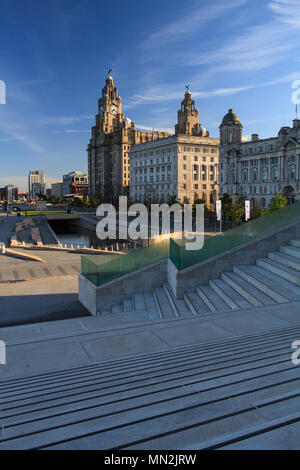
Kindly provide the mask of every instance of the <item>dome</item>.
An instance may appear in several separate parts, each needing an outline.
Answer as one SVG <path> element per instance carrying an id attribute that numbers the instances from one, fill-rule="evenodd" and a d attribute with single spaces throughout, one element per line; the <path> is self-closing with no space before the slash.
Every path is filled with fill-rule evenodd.
<path id="1" fill-rule="evenodd" d="M 222 123 L 222 125 L 227 124 L 235 124 L 239 123 L 240 125 L 240 120 L 238 116 L 234 113 L 233 109 L 229 109 L 228 113 L 224 116 Z"/>
<path id="2" fill-rule="evenodd" d="M 130 126 L 132 122 L 127 116 L 126 118 L 125 118 L 122 120 L 121 125 L 127 124 L 125 125 Z"/>
<path id="3" fill-rule="evenodd" d="M 207 132 L 207 129 L 205 128 L 201 125 L 198 129 L 197 132 L 198 135 L 202 134 L 200 135 L 204 136 Z"/>

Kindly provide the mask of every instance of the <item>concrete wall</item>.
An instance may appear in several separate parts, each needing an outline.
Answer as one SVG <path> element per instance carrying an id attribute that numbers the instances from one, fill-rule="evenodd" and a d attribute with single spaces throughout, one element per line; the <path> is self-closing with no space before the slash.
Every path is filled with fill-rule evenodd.
<path id="1" fill-rule="evenodd" d="M 155 287 L 161 286 L 167 279 L 167 268 L 168 260 L 162 260 L 151 265 L 121 277 L 102 286 L 97 287 L 83 276 L 79 274 L 79 300 L 93 315 L 97 315 L 97 312 L 110 309 L 111 305 L 121 302 L 124 297 L 140 292 L 151 291 Z"/>
<path id="2" fill-rule="evenodd" d="M 219 278 L 223 272 L 232 271 L 234 265 L 239 265 L 254 264 L 257 258 L 262 258 L 266 257 L 268 252 L 277 251 L 279 246 L 287 243 L 294 238 L 300 238 L 300 223 L 294 223 L 285 227 L 281 230 L 259 238 L 202 262 L 184 270 L 178 271 L 175 266 L 171 267 L 168 277 L 169 283 L 176 298 L 182 299 L 185 292 L 193 290 L 200 284 L 204 285 L 208 284 L 209 280 Z"/>

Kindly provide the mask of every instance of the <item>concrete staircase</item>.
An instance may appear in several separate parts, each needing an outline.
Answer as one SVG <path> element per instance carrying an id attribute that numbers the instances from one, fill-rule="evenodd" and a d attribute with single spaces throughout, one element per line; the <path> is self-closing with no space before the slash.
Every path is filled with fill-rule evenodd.
<path id="1" fill-rule="evenodd" d="M 130 357 L 120 358 L 112 361 L 79 366 L 62 370 L 54 370 L 34 375 L 0 380 L 0 450 L 15 449 L 201 449 L 233 448 L 299 449 L 300 417 L 300 395 L 299 368 L 291 363 L 291 343 L 300 336 L 300 326 L 294 325 L 250 335 L 192 344 Z"/>
<path id="2" fill-rule="evenodd" d="M 291 240 L 290 244 L 281 246 L 279 252 L 269 252 L 267 258 L 256 260 L 256 265 L 238 265 L 234 267 L 232 272 L 224 272 L 220 279 L 213 279 L 209 281 L 209 285 L 199 285 L 195 291 L 185 293 L 183 301 L 176 299 L 167 283 L 148 292 L 134 294 L 130 297 L 124 298 L 122 303 L 113 305 L 110 311 L 98 312 L 103 314 L 121 313 L 130 320 L 131 317 L 139 313 L 144 320 L 149 320 L 182 318 L 190 316 L 204 316 L 226 312 L 249 309 L 276 304 L 282 304 L 300 300 L 300 240 Z"/>
<path id="3" fill-rule="evenodd" d="M 226 272 L 222 273 L 221 279 L 213 279 L 209 281 L 209 285 L 197 287 L 196 292 L 186 292 L 184 298 L 191 311 L 195 314 L 202 315 L 259 307 L 266 305 L 278 304 L 282 304 L 295 301 L 300 299 L 300 240 L 291 240 L 289 245 L 281 246 L 279 252 L 270 252 L 266 258 L 256 260 L 256 265 L 240 265 L 234 266 L 232 272 Z"/>

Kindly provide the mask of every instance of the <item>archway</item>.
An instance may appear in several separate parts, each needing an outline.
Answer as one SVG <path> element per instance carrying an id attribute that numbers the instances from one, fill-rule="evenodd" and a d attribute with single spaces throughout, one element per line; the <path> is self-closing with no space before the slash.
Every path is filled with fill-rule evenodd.
<path id="1" fill-rule="evenodd" d="M 294 188 L 291 186 L 285 186 L 282 191 L 283 197 L 285 197 L 287 200 L 289 204 L 293 202 L 294 202 L 295 194 Z"/>

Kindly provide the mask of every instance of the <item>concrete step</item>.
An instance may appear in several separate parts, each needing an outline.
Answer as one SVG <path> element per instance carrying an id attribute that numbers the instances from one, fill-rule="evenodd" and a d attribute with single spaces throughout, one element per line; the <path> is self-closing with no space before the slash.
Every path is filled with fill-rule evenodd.
<path id="1" fill-rule="evenodd" d="M 121 313 L 122 311 L 122 305 L 120 304 L 113 304 L 111 310 L 112 313 Z"/>
<path id="2" fill-rule="evenodd" d="M 229 306 L 234 310 L 252 308 L 252 305 L 234 289 L 227 283 L 222 279 L 217 279 L 210 281 L 210 285 Z"/>
<path id="3" fill-rule="evenodd" d="M 280 252 L 287 254 L 296 258 L 300 258 L 300 248 L 293 246 L 285 245 L 280 247 Z"/>
<path id="4" fill-rule="evenodd" d="M 167 295 L 165 291 L 164 287 L 158 287 L 153 289 L 153 293 L 155 298 L 158 310 L 161 312 L 162 318 L 166 319 L 175 318 L 176 318 L 174 311 Z"/>
<path id="5" fill-rule="evenodd" d="M 291 246 L 300 248 L 300 239 L 293 239 L 295 240 L 291 240 L 290 243 Z"/>
<path id="6" fill-rule="evenodd" d="M 230 361 L 235 357 L 252 357 L 252 353 L 257 354 L 278 350 L 290 343 L 294 338 L 300 334 L 300 326 L 295 326 L 288 328 L 278 329 L 274 331 L 245 336 L 238 338 L 216 341 L 211 344 L 195 344 L 169 350 L 156 352 L 150 354 L 130 357 L 100 364 L 94 364 L 84 365 L 69 369 L 47 372 L 37 375 L 4 379 L 0 380 L 0 397 L 5 396 L 9 390 L 12 394 L 12 398 L 17 400 L 16 391 L 22 392 L 18 395 L 24 394 L 26 390 L 36 388 L 40 393 L 44 393 L 42 387 L 54 384 L 55 387 L 62 382 L 69 381 L 78 380 L 84 377 L 89 379 L 98 374 L 103 378 L 108 377 L 124 375 L 128 377 L 139 370 L 146 372 L 150 367 L 152 371 L 154 367 L 166 366 L 171 361 L 178 363 L 184 361 L 188 358 L 189 362 L 203 360 L 218 359 L 218 354 L 220 354 L 224 362 Z"/>
<path id="7" fill-rule="evenodd" d="M 45 416 L 42 420 L 38 419 L 32 422 L 31 432 L 40 432 L 40 439 L 46 433 L 49 444 L 54 437 L 53 428 L 56 427 L 62 436 L 62 426 L 66 433 L 66 437 L 73 439 L 82 437 L 93 422 L 97 423 L 96 432 L 106 432 L 110 429 L 108 415 L 114 414 L 114 424 L 119 430 L 121 434 L 119 441 L 124 442 L 124 438 L 130 441 L 133 437 L 137 439 L 139 435 L 152 437 L 156 426 L 161 418 L 169 430 L 174 429 L 175 420 L 174 414 L 178 414 L 177 419 L 183 418 L 181 425 L 191 422 L 192 414 L 181 413 L 184 409 L 192 408 L 197 417 L 201 419 L 201 409 L 207 419 L 210 410 L 212 416 L 219 417 L 225 401 L 224 392 L 223 396 L 218 392 L 211 392 L 210 397 L 208 391 L 201 393 L 201 401 L 195 394 L 186 394 L 177 389 L 172 391 L 156 393 L 155 396 L 139 397 L 115 404 L 100 403 L 89 408 L 76 409 L 62 415 L 52 416 Z M 236 412 L 243 412 L 246 406 L 250 404 L 251 399 L 268 401 L 278 399 L 280 395 L 296 395 L 300 387 L 291 383 L 289 392 L 286 384 L 278 385 L 273 381 L 270 385 L 270 389 L 267 393 L 265 388 L 256 393 L 250 388 L 241 387 L 240 393 L 245 394 L 238 408 L 238 399 L 233 386 L 227 387 L 233 392 L 232 403 L 236 402 Z M 7 431 L 7 439 L 27 439 L 24 435 L 28 429 L 28 424 L 20 422 L 12 425 Z M 135 422 L 139 423 L 137 432 L 127 437 L 121 430 L 123 425 Z M 145 429 L 145 423 L 149 420 L 151 431 L 142 429 L 142 422 Z M 211 404 L 208 408 L 203 407 L 204 398 Z M 116 444 L 118 438 L 117 433 L 110 434 Z M 167 414 L 170 419 L 172 423 L 167 423 Z M 126 421 L 126 405 L 128 409 L 127 422 Z M 76 432 L 70 428 L 73 424 Z M 80 421 L 82 426 L 77 426 Z M 86 440 L 86 445 L 90 444 Z"/>
<path id="8" fill-rule="evenodd" d="M 226 272 L 222 274 L 222 279 L 241 295 L 242 297 L 254 307 L 259 307 L 265 305 L 273 305 L 276 301 L 262 292 L 244 279 L 244 278 L 240 276 L 234 272 Z"/>
<path id="9" fill-rule="evenodd" d="M 198 345 L 194 345 L 185 349 L 181 348 L 177 351 L 161 352 L 160 356 L 154 354 L 122 361 L 102 365 L 98 364 L 36 376 L 4 381 L 2 379 L 0 398 L 8 404 L 10 396 L 12 405 L 15 400 L 18 404 L 31 394 L 34 399 L 52 390 L 61 393 L 62 387 L 67 387 L 75 382 L 88 388 L 87 383 L 99 384 L 98 380 L 110 379 L 115 383 L 120 378 L 134 378 L 139 373 L 146 374 L 155 370 L 169 371 L 171 362 L 176 368 L 185 364 L 197 364 L 202 360 L 202 366 L 213 363 L 215 357 L 218 361 L 221 357 L 225 365 L 233 364 L 233 361 L 249 358 L 251 360 L 259 355 L 276 351 L 281 352 L 293 339 L 297 333 L 293 330 L 282 334 L 277 333 L 271 336 L 265 335 L 256 338 L 252 337 L 251 341 L 244 337 L 242 341 L 229 341 L 222 345 L 216 343 L 212 346 L 204 348 Z M 18 413 L 19 406 L 15 408 Z"/>
<path id="10" fill-rule="evenodd" d="M 300 290 L 298 287 L 286 280 L 257 265 L 241 265 L 233 267 L 233 271 L 238 274 L 260 290 L 265 293 L 279 303 L 286 303 L 290 301 L 297 300 L 300 298 Z"/>
<path id="11" fill-rule="evenodd" d="M 300 286 L 300 272 L 295 270 L 270 259 L 266 258 L 267 259 L 257 259 L 256 262 L 257 265 L 262 267 L 271 272 L 297 285 L 298 286 Z"/>
<path id="12" fill-rule="evenodd" d="M 268 258 L 281 264 L 296 270 L 300 272 L 300 261 L 299 261 L 293 257 L 284 253 L 278 252 L 271 252 L 269 253 L 268 254 Z"/>
<path id="13" fill-rule="evenodd" d="M 148 314 L 149 319 L 152 320 L 157 320 L 161 319 L 161 317 L 157 308 L 153 293 L 153 292 L 148 291 L 150 292 L 144 292 L 144 299 Z"/>
<path id="14" fill-rule="evenodd" d="M 137 293 L 133 294 L 133 299 L 134 309 L 137 311 L 141 310 L 142 311 L 146 310 L 145 300 L 144 298 L 144 294 L 142 293 Z"/>
<path id="15" fill-rule="evenodd" d="M 170 303 L 173 309 L 174 314 L 177 318 L 182 317 L 182 318 L 191 316 L 191 312 L 188 307 L 184 300 L 180 299 L 176 299 L 172 292 L 170 287 L 168 283 L 164 283 L 163 287 Z"/>
<path id="16" fill-rule="evenodd" d="M 132 297 L 128 297 L 123 299 L 122 307 L 122 311 L 125 312 L 134 310 L 134 305 Z"/>
<path id="17" fill-rule="evenodd" d="M 2 413 L 1 417 L 2 431 L 0 449 L 75 449 L 140 448 L 171 449 L 200 447 L 204 448 L 226 444 L 233 431 L 238 438 L 251 433 L 251 425 L 261 429 L 267 428 L 271 420 L 286 419 L 290 413 L 299 410 L 299 373 L 290 360 L 290 344 L 293 338 L 299 334 L 299 328 L 287 328 L 279 331 L 214 342 L 204 345 L 193 345 L 136 357 L 83 367 L 77 370 L 50 374 L 46 377 L 37 375 L 30 380 L 41 381 L 32 387 L 27 377 L 28 389 L 20 380 L 10 381 L 11 390 L 0 393 Z M 19 391 L 12 388 L 19 383 Z M 46 379 L 48 384 L 41 385 Z"/>
<path id="18" fill-rule="evenodd" d="M 207 306 L 211 311 L 212 312 L 226 312 L 232 310 L 222 298 L 217 294 L 215 292 L 210 286 L 200 286 L 196 289 L 198 294 L 202 299 Z"/>
<path id="19" fill-rule="evenodd" d="M 212 312 L 211 311 L 205 303 L 197 293 L 193 292 L 189 292 L 184 295 L 184 299 L 188 307 L 193 315 L 202 315 L 209 314 Z"/>

